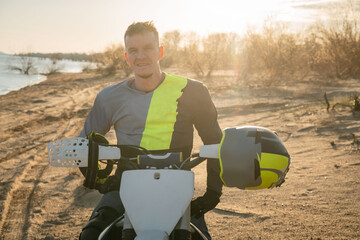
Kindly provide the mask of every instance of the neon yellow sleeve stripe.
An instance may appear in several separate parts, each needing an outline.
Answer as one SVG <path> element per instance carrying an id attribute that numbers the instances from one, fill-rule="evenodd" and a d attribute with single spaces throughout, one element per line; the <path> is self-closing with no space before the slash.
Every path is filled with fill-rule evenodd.
<path id="1" fill-rule="evenodd" d="M 218 149 L 219 154 L 219 158 L 220 168 L 221 169 L 220 174 L 220 178 L 222 181 L 225 187 L 227 186 L 222 176 L 223 176 L 223 168 L 221 156 L 221 151 L 220 151 L 224 140 L 225 138 L 225 131 L 221 131 L 223 132 L 223 135 L 221 141 L 219 145 L 219 151 Z"/>
<path id="2" fill-rule="evenodd" d="M 145 125 L 145 128 L 140 145 L 141 146 L 149 150 L 154 150 L 169 149 L 170 147 L 172 136 L 174 130 L 174 126 L 176 121 L 178 100 L 182 94 L 182 89 L 187 85 L 187 79 L 179 76 L 167 74 L 163 82 L 154 92 L 151 101 Z"/>

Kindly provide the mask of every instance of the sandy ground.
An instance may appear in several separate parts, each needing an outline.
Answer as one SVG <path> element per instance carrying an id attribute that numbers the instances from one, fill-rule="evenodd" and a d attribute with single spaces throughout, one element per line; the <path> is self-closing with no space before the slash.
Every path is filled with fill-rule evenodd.
<path id="1" fill-rule="evenodd" d="M 265 87 L 246 88 L 239 84 L 234 87 L 212 93 L 219 115 L 219 121 L 222 128 L 245 125 L 255 125 L 267 127 L 277 132 L 285 144 L 292 157 L 291 169 L 283 186 L 276 189 L 256 191 L 247 191 L 230 188 L 224 189 L 220 204 L 205 216 L 213 239 L 360 239 L 360 113 L 352 114 L 348 108 L 339 108 L 327 114 L 322 95 L 327 91 L 331 104 L 352 93 L 360 94 L 360 82 L 354 80 L 325 86 L 303 83 L 275 88 Z M 60 138 L 76 136 L 81 129 L 84 120 L 90 109 L 97 92 L 109 83 L 119 81 L 119 78 L 111 77 L 105 78 L 92 74 L 55 74 L 46 81 L 0 97 L 0 239 L 77 239 L 78 235 L 101 195 L 95 191 L 86 189 L 82 186 L 83 178 L 77 169 L 51 167 L 48 163 L 46 146 L 48 142 Z M 194 169 L 196 176 L 196 195 L 202 194 L 205 189 L 205 163 Z M 196 137 L 194 151 L 201 145 L 200 140 Z M 114 134 L 110 132 L 107 137 L 115 144 Z"/>

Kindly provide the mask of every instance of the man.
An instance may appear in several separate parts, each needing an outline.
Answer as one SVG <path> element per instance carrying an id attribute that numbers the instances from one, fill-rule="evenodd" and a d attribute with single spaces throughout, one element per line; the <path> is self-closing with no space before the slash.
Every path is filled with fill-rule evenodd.
<path id="1" fill-rule="evenodd" d="M 125 46 L 126 51 L 125 56 L 128 64 L 134 72 L 134 76 L 120 83 L 106 87 L 96 97 L 93 108 L 86 120 L 80 136 L 85 137 L 93 131 L 105 135 L 109 130 L 114 125 L 118 144 L 137 145 L 152 151 L 164 150 L 181 151 L 185 157 L 190 156 L 193 143 L 193 125 L 196 128 L 204 144 L 216 144 L 220 142 L 222 133 L 217 121 L 217 113 L 206 87 L 201 82 L 162 72 L 159 61 L 163 58 L 164 50 L 159 44 L 159 35 L 152 22 L 137 22 L 129 26 L 124 36 Z M 119 180 L 116 185 L 110 182 L 109 187 L 90 218 L 90 222 L 83 229 L 80 239 L 95 239 L 105 227 L 124 212 L 118 192 Z M 203 214 L 216 206 L 221 195 L 222 185 L 219 175 L 219 167 L 216 161 L 209 161 L 207 168 L 208 175 L 207 180 L 207 192 L 202 196 L 192 201 L 192 221 L 209 237 L 204 219 Z M 121 171 L 118 167 L 117 175 L 121 177 Z"/>

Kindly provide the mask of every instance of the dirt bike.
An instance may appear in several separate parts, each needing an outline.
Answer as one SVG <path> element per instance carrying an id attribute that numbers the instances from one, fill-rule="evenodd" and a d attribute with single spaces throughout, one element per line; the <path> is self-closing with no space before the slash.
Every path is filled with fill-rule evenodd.
<path id="1" fill-rule="evenodd" d="M 275 133 L 268 129 L 254 126 L 243 126 L 245 127 L 226 128 L 223 132 L 223 136 L 220 144 L 206 145 L 200 147 L 199 153 L 193 154 L 183 161 L 181 153 L 169 153 L 158 155 L 144 153 L 135 158 L 126 158 L 121 155 L 121 145 L 104 145 L 97 143 L 92 140 L 78 137 L 56 140 L 48 144 L 49 161 L 52 166 L 61 167 L 88 167 L 84 185 L 90 188 L 94 188 L 98 171 L 99 160 L 114 163 L 121 161 L 135 161 L 140 169 L 124 171 L 121 178 L 121 184 L 119 193 L 125 209 L 125 214 L 118 218 L 105 229 L 98 238 L 104 240 L 113 228 L 122 228 L 122 239 L 151 240 L 190 239 L 190 235 L 206 240 L 207 239 L 199 229 L 191 223 L 190 205 L 194 192 L 194 173 L 190 170 L 204 161 L 219 161 L 221 170 L 220 177 L 223 182 L 224 186 L 242 189 L 258 189 L 278 187 L 284 182 L 291 162 L 290 157 L 284 145 Z"/>

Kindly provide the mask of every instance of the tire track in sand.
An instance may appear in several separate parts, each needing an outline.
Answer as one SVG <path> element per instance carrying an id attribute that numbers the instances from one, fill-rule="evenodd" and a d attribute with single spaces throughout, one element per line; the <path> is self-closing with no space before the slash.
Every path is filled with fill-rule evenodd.
<path id="1" fill-rule="evenodd" d="M 42 186 L 48 182 L 43 178 L 49 166 L 46 154 L 46 145 L 50 140 L 77 135 L 80 129 L 80 124 L 90 108 L 90 103 L 106 82 L 96 78 L 84 81 L 76 81 L 72 87 L 65 90 L 63 83 L 57 85 L 57 79 L 53 80 L 55 91 L 46 86 L 44 90 L 38 95 L 34 95 L 29 87 L 20 94 L 16 93 L 0 98 L 1 112 L 4 121 L 0 123 L 0 141 L 3 145 L 0 149 L 0 215 L 0 239 L 34 239 L 30 232 L 38 214 L 34 214 L 33 208 L 37 201 L 42 201 Z M 11 97 L 15 98 L 18 101 L 12 101 Z M 46 85 L 40 83 L 39 88 Z M 16 116 L 12 113 L 16 112 Z"/>
<path id="2" fill-rule="evenodd" d="M 37 148 L 28 149 L 30 151 L 22 152 L 21 155 L 25 155 L 30 154 L 30 157 L 34 157 L 28 163 L 21 173 L 15 179 L 11 187 L 6 196 L 2 213 L 2 217 L 0 223 L 0 239 L 28 239 L 28 230 L 31 224 L 30 221 L 33 198 L 36 198 L 35 193 L 44 173 L 49 166 L 48 162 L 43 160 L 47 158 L 47 153 L 46 144 L 37 144 L 40 145 L 44 145 Z M 66 124 L 62 124 L 65 123 L 61 121 L 53 126 L 61 132 L 51 138 L 54 139 L 58 139 L 63 137 L 68 134 L 73 136 L 78 131 L 79 127 L 76 121 L 71 127 L 71 120 Z"/>

